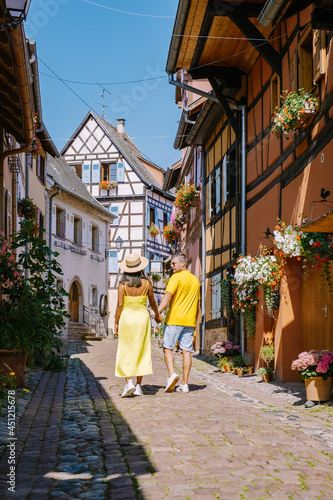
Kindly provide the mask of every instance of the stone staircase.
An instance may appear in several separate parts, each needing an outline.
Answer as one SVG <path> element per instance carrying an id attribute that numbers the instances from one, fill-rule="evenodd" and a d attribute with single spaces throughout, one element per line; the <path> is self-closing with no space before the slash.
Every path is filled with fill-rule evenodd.
<path id="1" fill-rule="evenodd" d="M 95 332 L 92 331 L 91 327 L 84 323 L 72 322 L 68 322 L 68 340 L 71 341 L 89 340 L 90 341 L 101 341 L 103 338 L 103 336 L 97 336 Z"/>

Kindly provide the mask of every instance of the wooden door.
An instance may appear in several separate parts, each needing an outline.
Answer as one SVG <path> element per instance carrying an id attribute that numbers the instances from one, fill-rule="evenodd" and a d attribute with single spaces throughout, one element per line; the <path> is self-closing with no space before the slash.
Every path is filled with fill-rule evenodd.
<path id="1" fill-rule="evenodd" d="M 321 281 L 320 270 L 310 272 L 310 273 L 304 280 L 302 286 L 302 322 L 301 320 L 302 329 L 301 334 L 303 350 L 318 349 L 318 350 L 325 349 L 333 350 L 333 298 L 326 287 L 321 287 Z"/>
<path id="2" fill-rule="evenodd" d="M 70 290 L 69 311 L 70 317 L 71 315 L 70 321 L 77 322 L 79 321 L 79 297 L 77 285 L 73 283 Z"/>

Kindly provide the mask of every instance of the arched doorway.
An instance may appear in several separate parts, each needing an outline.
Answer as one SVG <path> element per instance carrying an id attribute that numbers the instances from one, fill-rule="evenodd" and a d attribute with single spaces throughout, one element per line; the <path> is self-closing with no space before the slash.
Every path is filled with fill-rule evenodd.
<path id="1" fill-rule="evenodd" d="M 70 289 L 69 307 L 70 321 L 73 322 L 79 322 L 79 293 L 78 286 L 76 282 L 73 282 Z"/>

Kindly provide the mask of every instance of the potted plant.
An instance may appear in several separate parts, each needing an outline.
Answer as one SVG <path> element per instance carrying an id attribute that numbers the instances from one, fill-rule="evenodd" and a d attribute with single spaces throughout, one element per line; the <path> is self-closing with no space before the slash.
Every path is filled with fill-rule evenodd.
<path id="1" fill-rule="evenodd" d="M 228 364 L 229 358 L 227 357 L 221 357 L 223 358 L 219 358 L 218 361 L 217 365 L 222 372 L 225 372 L 226 370 L 226 365 Z"/>
<path id="2" fill-rule="evenodd" d="M 184 183 L 180 188 L 177 193 L 176 199 L 174 203 L 175 207 L 177 207 L 185 212 L 189 211 L 192 206 L 195 206 L 198 201 L 199 193 L 195 187 L 193 183 Z"/>
<path id="3" fill-rule="evenodd" d="M 260 356 L 266 364 L 266 367 L 260 368 L 259 369 L 257 373 L 260 376 L 262 376 L 264 382 L 270 382 L 273 372 L 272 368 L 268 365 L 274 360 L 275 353 L 274 352 L 274 346 L 273 344 L 271 345 L 266 345 L 262 346 L 260 353 Z"/>
<path id="4" fill-rule="evenodd" d="M 116 181 L 111 181 L 103 180 L 105 181 L 101 181 L 99 184 L 100 189 L 104 190 L 108 190 L 113 189 L 118 186 Z"/>
<path id="5" fill-rule="evenodd" d="M 258 369 L 257 374 L 259 376 L 261 376 L 263 381 L 266 382 L 270 382 L 273 375 L 273 369 L 267 366 L 266 367 L 262 367 Z"/>
<path id="6" fill-rule="evenodd" d="M 276 106 L 274 113 L 274 117 L 272 129 L 272 132 L 279 138 L 302 125 L 310 115 L 315 113 L 317 101 L 311 94 L 306 92 L 302 88 L 296 91 L 283 91 L 283 95 L 281 95 L 281 107 Z"/>
<path id="7" fill-rule="evenodd" d="M 39 154 L 41 154 L 42 147 L 40 141 L 36 135 L 36 131 L 39 127 L 38 120 L 38 116 L 36 112 L 33 116 L 33 118 L 34 130 L 35 130 L 33 138 L 31 145 L 30 152 L 31 153 L 33 158 L 37 158 Z"/>
<path id="8" fill-rule="evenodd" d="M 154 223 L 151 223 L 149 229 L 149 233 L 152 237 L 156 237 L 160 232 L 158 228 L 156 227 Z"/>
<path id="9" fill-rule="evenodd" d="M 332 385 L 333 363 L 333 352 L 328 350 L 311 350 L 303 352 L 298 355 L 298 359 L 292 362 L 291 368 L 298 371 L 305 382 L 307 399 L 313 401 L 317 401 L 322 402 L 331 400 L 332 396 Z"/>

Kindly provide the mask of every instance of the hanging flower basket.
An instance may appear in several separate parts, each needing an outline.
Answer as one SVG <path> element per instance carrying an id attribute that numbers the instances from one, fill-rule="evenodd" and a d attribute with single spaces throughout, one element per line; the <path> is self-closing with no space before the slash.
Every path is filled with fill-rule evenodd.
<path id="1" fill-rule="evenodd" d="M 40 141 L 36 135 L 35 131 L 34 136 L 31 144 L 30 153 L 31 153 L 33 158 L 37 158 L 39 154 L 41 154 L 42 147 Z M 33 117 L 34 130 L 36 131 L 39 127 L 38 120 L 38 116 L 36 112 Z"/>
<path id="2" fill-rule="evenodd" d="M 28 198 L 30 197 L 26 197 L 20 200 L 19 200 L 17 205 L 19 218 L 20 217 L 24 217 L 24 219 L 33 220 L 37 219 L 37 205 L 34 204 L 32 199 Z"/>
<path id="3" fill-rule="evenodd" d="M 174 242 L 178 234 L 173 224 L 171 222 L 166 226 L 164 227 L 163 232 L 164 237 L 169 244 L 175 243 Z"/>
<path id="4" fill-rule="evenodd" d="M 190 210 L 190 208 L 196 205 L 198 201 L 199 197 L 199 193 L 195 187 L 193 183 L 190 184 L 186 183 L 182 185 L 178 191 L 174 205 L 178 208 L 184 211 Z"/>
<path id="5" fill-rule="evenodd" d="M 306 93 L 303 88 L 296 91 L 283 91 L 283 95 L 281 95 L 281 107 L 276 106 L 274 113 L 274 119 L 272 128 L 272 132 L 279 138 L 290 133 L 293 130 L 303 127 L 308 120 L 316 111 L 317 100 L 310 93 Z"/>

